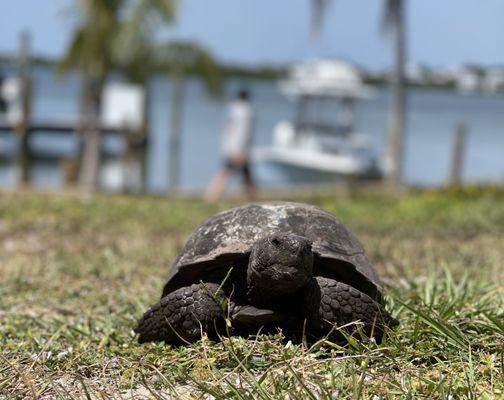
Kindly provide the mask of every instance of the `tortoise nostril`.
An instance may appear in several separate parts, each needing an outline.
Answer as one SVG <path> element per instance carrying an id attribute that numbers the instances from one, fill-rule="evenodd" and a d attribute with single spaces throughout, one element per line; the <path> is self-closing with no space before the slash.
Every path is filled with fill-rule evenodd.
<path id="1" fill-rule="evenodd" d="M 275 237 L 275 238 L 272 239 L 271 242 L 275 247 L 278 247 L 280 245 L 280 241 L 279 239 Z"/>

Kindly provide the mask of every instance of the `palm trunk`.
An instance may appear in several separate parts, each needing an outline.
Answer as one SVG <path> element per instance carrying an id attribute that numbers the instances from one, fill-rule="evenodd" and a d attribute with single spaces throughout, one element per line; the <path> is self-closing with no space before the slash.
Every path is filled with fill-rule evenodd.
<path id="1" fill-rule="evenodd" d="M 393 104 L 390 142 L 389 147 L 389 153 L 391 164 L 390 182 L 392 186 L 397 188 L 401 183 L 403 177 L 404 159 L 404 139 L 406 119 L 406 84 L 405 75 L 406 53 L 406 39 L 405 16 L 404 12 L 405 8 L 405 0 L 400 0 L 396 2 L 396 8 L 393 12 L 393 22 L 395 33 L 395 71 L 392 88 L 393 98 Z"/>
<path id="2" fill-rule="evenodd" d="M 171 113 L 169 149 L 170 158 L 169 173 L 169 191 L 175 191 L 178 189 L 180 182 L 180 161 L 181 139 L 181 135 L 183 111 L 183 105 L 185 98 L 185 81 L 183 76 L 180 72 L 173 75 L 173 81 L 171 105 Z"/>
<path id="3" fill-rule="evenodd" d="M 144 92 L 142 116 L 142 135 L 138 157 L 140 165 L 140 190 L 142 193 L 146 193 L 147 183 L 147 157 L 148 145 L 150 138 L 150 132 L 149 115 L 151 100 L 149 89 L 149 80 L 147 77 L 142 85 Z"/>
<path id="4" fill-rule="evenodd" d="M 101 113 L 102 93 L 104 82 L 103 78 L 97 79 L 88 79 L 85 89 L 86 90 L 85 99 L 86 103 L 84 107 L 85 112 L 83 133 L 84 139 L 84 144 L 79 179 L 81 188 L 85 191 L 96 191 L 99 187 L 99 176 L 101 161 Z"/>
<path id="5" fill-rule="evenodd" d="M 20 65 L 21 87 L 21 100 L 22 116 L 18 128 L 21 144 L 19 165 L 20 163 L 21 181 L 22 184 L 28 184 L 30 180 L 31 152 L 29 147 L 30 131 L 31 107 L 31 88 L 30 65 L 30 47 L 31 37 L 27 32 L 23 32 L 21 36 Z"/>
<path id="6" fill-rule="evenodd" d="M 147 190 L 147 177 L 148 179 L 147 171 L 147 157 L 148 147 L 150 139 L 150 131 L 149 114 L 151 103 L 151 98 L 149 90 L 149 78 L 146 78 L 142 85 L 144 92 L 142 115 L 142 134 L 138 158 L 140 165 L 140 191 L 144 194 Z"/>

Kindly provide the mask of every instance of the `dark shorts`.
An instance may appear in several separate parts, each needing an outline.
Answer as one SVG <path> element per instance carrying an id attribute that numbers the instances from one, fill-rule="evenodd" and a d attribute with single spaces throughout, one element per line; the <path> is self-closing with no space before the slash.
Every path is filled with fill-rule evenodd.
<path id="1" fill-rule="evenodd" d="M 242 173 L 246 180 L 251 180 L 251 176 L 250 167 L 248 162 L 242 165 L 236 165 L 229 159 L 228 159 L 224 161 L 224 165 L 225 169 L 233 173 Z"/>

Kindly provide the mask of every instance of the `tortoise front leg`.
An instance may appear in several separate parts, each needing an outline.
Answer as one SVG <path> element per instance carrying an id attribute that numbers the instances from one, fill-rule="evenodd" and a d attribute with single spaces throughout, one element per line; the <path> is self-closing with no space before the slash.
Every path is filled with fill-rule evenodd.
<path id="1" fill-rule="evenodd" d="M 193 342 L 201 338 L 202 331 L 206 333 L 211 337 L 217 336 L 216 327 L 224 327 L 224 314 L 219 303 L 223 298 L 223 294 L 219 290 L 219 285 L 214 283 L 199 283 L 176 290 L 163 297 L 160 301 L 148 310 L 139 321 L 135 330 L 139 335 L 138 342 L 142 343 L 151 341 L 158 342 L 181 342 L 186 341 Z"/>
<path id="2" fill-rule="evenodd" d="M 343 340 L 343 335 L 334 328 L 360 321 L 363 325 L 363 330 L 366 335 L 374 336 L 379 343 L 383 334 L 383 330 L 386 325 L 394 326 L 399 323 L 378 303 L 364 293 L 348 285 L 329 278 L 319 277 L 313 277 L 305 289 L 304 294 L 304 312 L 307 322 L 308 334 L 322 336 L 330 334 L 330 338 L 334 340 Z M 344 329 L 350 333 L 355 332 L 357 325 L 351 325 Z"/>

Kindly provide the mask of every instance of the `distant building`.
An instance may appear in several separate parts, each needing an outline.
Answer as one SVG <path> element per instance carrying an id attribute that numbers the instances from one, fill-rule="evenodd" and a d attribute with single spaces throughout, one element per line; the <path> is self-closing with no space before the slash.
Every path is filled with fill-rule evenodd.
<path id="1" fill-rule="evenodd" d="M 423 65 L 419 64 L 407 64 L 405 73 L 407 81 L 412 84 L 419 85 L 424 85 L 429 83 L 431 72 L 429 68 Z"/>
<path id="2" fill-rule="evenodd" d="M 456 72 L 455 77 L 456 88 L 460 91 L 466 93 L 470 93 L 479 91 L 483 89 L 482 85 L 483 81 L 483 74 L 481 70 L 477 68 L 469 66 L 463 66 Z"/>
<path id="3" fill-rule="evenodd" d="M 482 87 L 484 91 L 495 93 L 496 92 L 504 92 L 504 67 L 497 67 L 488 70 L 485 74 L 484 79 L 483 77 Z"/>
<path id="4" fill-rule="evenodd" d="M 457 74 L 459 70 L 459 67 L 435 67 L 437 68 L 432 68 L 430 74 L 429 79 L 429 83 L 432 85 L 438 86 L 455 85 Z"/>

